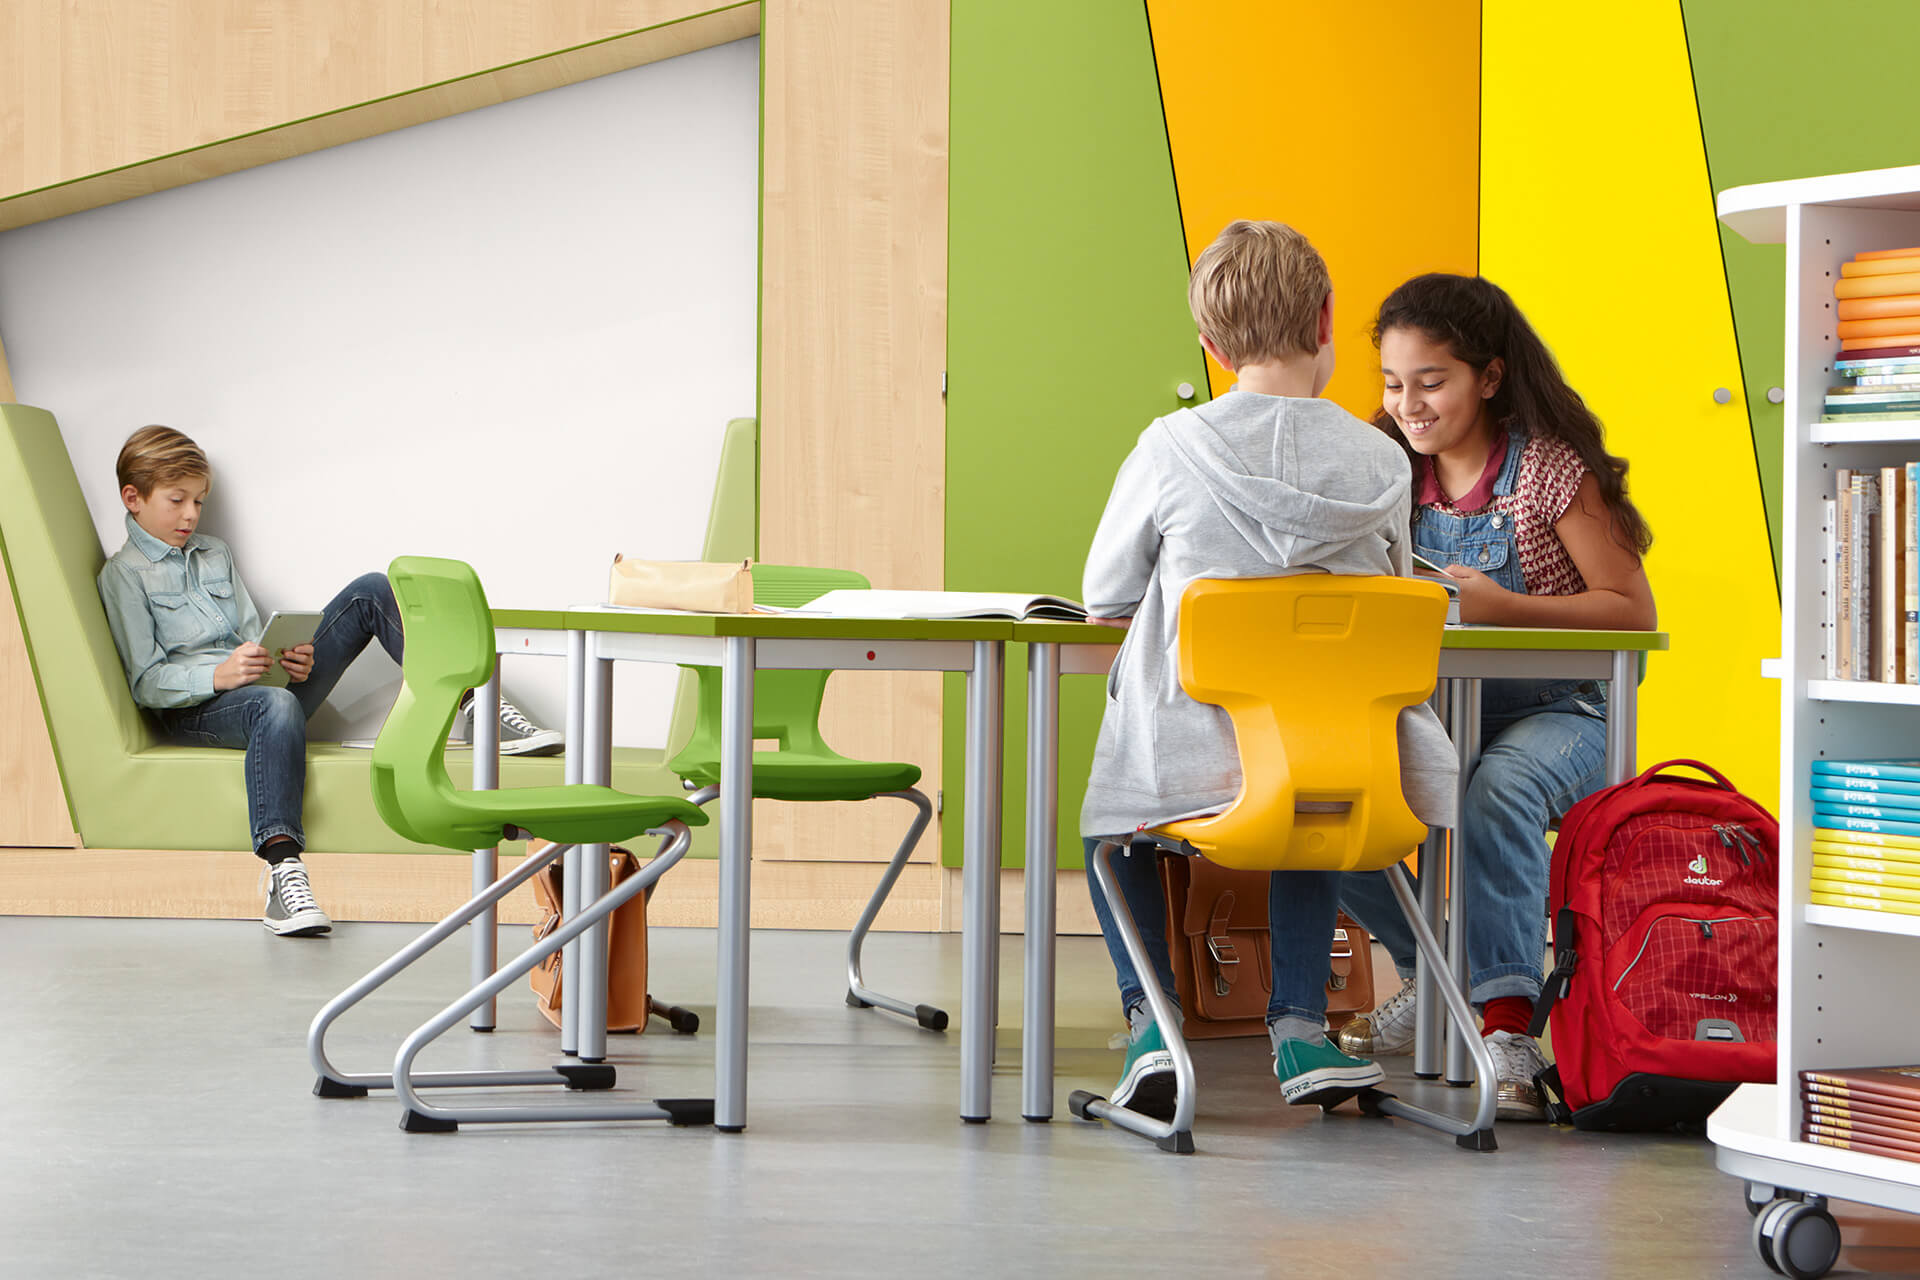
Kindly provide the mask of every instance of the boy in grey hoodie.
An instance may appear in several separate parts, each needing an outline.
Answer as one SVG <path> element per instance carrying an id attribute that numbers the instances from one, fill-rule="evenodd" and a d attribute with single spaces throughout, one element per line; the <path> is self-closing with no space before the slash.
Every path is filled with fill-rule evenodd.
<path id="1" fill-rule="evenodd" d="M 1221 811 L 1236 798 L 1242 784 L 1236 742 L 1226 712 L 1188 697 L 1178 680 L 1176 636 L 1180 595 L 1194 578 L 1266 577 L 1309 572 L 1405 576 L 1410 570 L 1411 470 L 1396 443 L 1320 396 L 1333 368 L 1331 285 L 1323 260 L 1301 234 L 1279 223 L 1238 221 L 1227 227 L 1194 264 L 1188 296 L 1204 348 L 1239 379 L 1227 395 L 1151 423 L 1121 467 L 1088 556 L 1083 591 L 1092 619 L 1129 629 L 1113 669 L 1080 822 L 1090 856 L 1101 837 L 1124 841 L 1139 828 Z M 1269 895 L 1273 980 L 1267 1020 L 1284 1097 L 1292 1104 L 1332 1105 L 1384 1078 L 1376 1064 L 1341 1053 L 1324 1035 L 1325 984 L 1340 874 L 1302 871 L 1273 873 Z M 1172 1061 L 1096 882 L 1093 903 L 1115 963 L 1130 1031 L 1129 1051 L 1112 1102 L 1169 1119 L 1175 1103 Z M 1414 815 L 1435 826 L 1452 824 L 1457 792 L 1456 754 L 1436 717 L 1425 705 L 1402 712 L 1399 737 L 1403 786 Z M 1118 856 L 1112 865 L 1169 1001 L 1175 987 L 1165 944 L 1165 905 L 1152 857 Z"/>

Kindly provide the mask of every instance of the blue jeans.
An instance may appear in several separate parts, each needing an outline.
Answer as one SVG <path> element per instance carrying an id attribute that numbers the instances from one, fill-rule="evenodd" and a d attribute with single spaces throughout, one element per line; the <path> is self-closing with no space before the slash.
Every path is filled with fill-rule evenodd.
<path id="1" fill-rule="evenodd" d="M 356 579 L 327 605 L 315 633 L 313 669 L 307 680 L 283 688 L 248 685 L 221 692 L 194 706 L 159 712 L 166 734 L 185 744 L 243 749 L 253 845 L 257 854 L 272 840 L 289 837 L 301 851 L 306 847 L 302 821 L 306 768 L 306 722 L 327 698 L 350 663 L 376 638 L 397 664 L 403 655 L 402 628 L 391 587 L 384 574 L 370 573 Z"/>
<path id="2" fill-rule="evenodd" d="M 1537 998 L 1542 986 L 1551 853 L 1544 837 L 1549 825 L 1605 781 L 1605 700 L 1598 686 L 1585 682 L 1485 681 L 1481 721 L 1485 747 L 1466 791 L 1460 817 L 1469 996 L 1474 1003 L 1510 996 Z M 1414 938 L 1382 871 L 1344 875 L 1339 895 L 1343 908 L 1384 945 L 1403 979 L 1414 975 Z"/>
<path id="3" fill-rule="evenodd" d="M 1272 872 L 1269 890 L 1272 986 L 1266 1021 L 1292 1016 L 1318 1021 L 1325 1017 L 1329 953 L 1337 916 L 1336 899 L 1343 876 L 1337 872 Z M 1155 856 L 1126 853 L 1124 846 L 1111 859 L 1115 878 L 1164 992 L 1177 1008 L 1178 1002 L 1167 942 L 1166 905 Z M 1092 871 L 1097 839 L 1084 840 L 1092 903 L 1117 974 L 1123 1012 L 1144 1001 L 1144 989 L 1119 936 L 1111 910 Z"/>

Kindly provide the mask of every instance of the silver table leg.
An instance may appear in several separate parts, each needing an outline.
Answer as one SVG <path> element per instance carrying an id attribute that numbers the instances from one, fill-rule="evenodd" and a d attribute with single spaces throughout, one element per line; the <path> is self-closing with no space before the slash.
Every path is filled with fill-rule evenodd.
<path id="1" fill-rule="evenodd" d="M 1055 1045 L 1056 892 L 1058 807 L 1058 708 L 1060 657 L 1058 645 L 1037 643 L 1029 645 L 1027 738 L 1024 981 L 1022 1033 L 1022 1115 L 1028 1121 L 1043 1122 L 1052 1118 Z"/>
<path id="2" fill-rule="evenodd" d="M 964 812 L 962 1026 L 961 1047 L 961 1118 L 968 1123 L 984 1123 L 991 1114 L 991 1081 L 997 1007 L 996 970 L 999 924 L 999 889 L 1004 643 L 995 641 L 975 642 L 973 664 L 967 681 L 966 784 Z"/>
<path id="3" fill-rule="evenodd" d="M 718 941 L 718 988 L 716 1006 L 715 1127 L 724 1132 L 741 1132 L 746 1122 L 748 1041 L 750 910 L 750 860 L 752 844 L 752 751 L 756 645 L 752 637 L 727 637 L 723 660 Z"/>
<path id="4" fill-rule="evenodd" d="M 1466 865 L 1471 852 L 1462 839 L 1460 825 L 1453 831 L 1452 854 L 1448 864 L 1448 928 L 1446 946 L 1449 964 L 1463 994 L 1469 993 L 1470 971 L 1467 950 L 1469 922 L 1464 904 Z M 1481 680 L 1464 678 L 1452 682 L 1453 734 L 1459 756 L 1461 809 L 1464 816 L 1465 798 L 1481 750 Z M 1478 1030 L 1470 1023 L 1461 1026 L 1455 1018 L 1449 1018 L 1446 1040 L 1446 1081 L 1460 1087 L 1474 1082 L 1474 1068 L 1469 1043 L 1479 1041 Z"/>
<path id="5" fill-rule="evenodd" d="M 471 736 L 473 759 L 473 784 L 475 791 L 498 789 L 499 782 L 498 732 L 499 662 L 497 654 L 493 671 L 487 682 L 475 692 Z M 479 986 L 496 970 L 498 955 L 497 910 L 489 903 L 471 922 L 470 986 Z M 494 882 L 498 873 L 498 845 L 473 852 L 472 887 L 474 897 L 483 894 Z M 475 1008 L 468 1023 L 475 1032 L 491 1032 L 496 1026 L 497 1000 L 491 997 Z"/>
<path id="6" fill-rule="evenodd" d="M 578 630 L 567 633 L 568 693 L 566 716 L 567 751 L 564 758 L 563 779 L 568 785 L 584 782 L 581 744 L 585 738 L 586 701 L 587 633 Z M 562 1005 L 561 1050 L 568 1056 L 577 1055 L 579 1001 L 577 984 L 569 977 L 579 973 L 579 946 L 577 940 L 569 940 L 562 949 Z M 581 911 L 580 882 L 581 859 L 577 847 L 565 854 L 562 869 L 562 924 L 573 919 Z"/>
<path id="7" fill-rule="evenodd" d="M 1613 652 L 1606 725 L 1606 780 L 1609 785 L 1618 784 L 1634 776 L 1636 772 L 1638 651 L 1617 650 Z"/>
<path id="8" fill-rule="evenodd" d="M 578 967 L 568 971 L 563 964 L 563 992 L 570 985 L 578 994 L 577 1055 L 583 1063 L 604 1062 L 606 1051 L 606 1027 L 608 924 L 603 920 L 583 931 L 577 940 Z M 583 753 L 579 767 L 584 782 L 606 786 L 611 785 L 612 705 L 612 661 L 590 656 L 585 668 L 585 714 L 584 737 L 574 749 Z M 579 890 L 581 904 L 597 901 L 611 885 L 607 844 L 592 844 L 579 847 Z"/>
<path id="9" fill-rule="evenodd" d="M 1423 952 L 1416 948 L 1416 1007 L 1413 1073 L 1418 1079 L 1439 1079 L 1445 1022 L 1436 973 Z M 1450 832 L 1434 828 L 1423 845 L 1420 863 L 1419 904 L 1424 920 L 1436 937 L 1445 937 L 1445 870 L 1448 861 Z M 1452 679 L 1441 678 L 1429 703 L 1454 741 Z M 1458 795 L 1464 799 L 1464 786 Z"/>

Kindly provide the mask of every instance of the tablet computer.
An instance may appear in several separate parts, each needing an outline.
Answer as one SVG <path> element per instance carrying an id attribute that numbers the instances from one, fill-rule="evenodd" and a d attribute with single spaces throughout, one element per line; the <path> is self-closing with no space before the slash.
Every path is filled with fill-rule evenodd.
<path id="1" fill-rule="evenodd" d="M 267 687 L 282 687 L 288 684 L 288 674 L 278 661 L 278 655 L 282 650 L 311 642 L 323 615 L 317 612 L 274 611 L 269 618 L 260 644 L 268 651 L 270 662 L 269 670 L 253 683 Z"/>

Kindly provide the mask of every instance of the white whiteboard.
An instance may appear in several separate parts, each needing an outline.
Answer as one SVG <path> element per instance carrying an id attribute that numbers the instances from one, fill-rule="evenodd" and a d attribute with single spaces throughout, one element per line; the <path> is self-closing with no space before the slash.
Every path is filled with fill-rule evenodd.
<path id="1" fill-rule="evenodd" d="M 757 37 L 301 157 L 0 234 L 0 328 L 18 398 L 57 416 L 107 552 L 125 540 L 112 463 L 127 434 L 152 421 L 183 429 L 208 451 L 215 473 L 203 529 L 232 542 L 243 578 L 261 608 L 319 609 L 345 582 L 402 554 L 446 554 L 474 564 L 496 606 L 550 607 L 603 599 L 610 557 L 699 558 L 725 422 L 755 412 L 759 50 Z M 316 738 L 375 734 L 398 685 L 397 669 L 374 647 L 346 676 L 311 729 Z M 620 745 L 662 746 L 676 681 L 673 669 L 618 664 L 616 723 Z M 506 693 L 538 721 L 563 726 L 564 662 L 524 658 L 503 667 Z"/>

